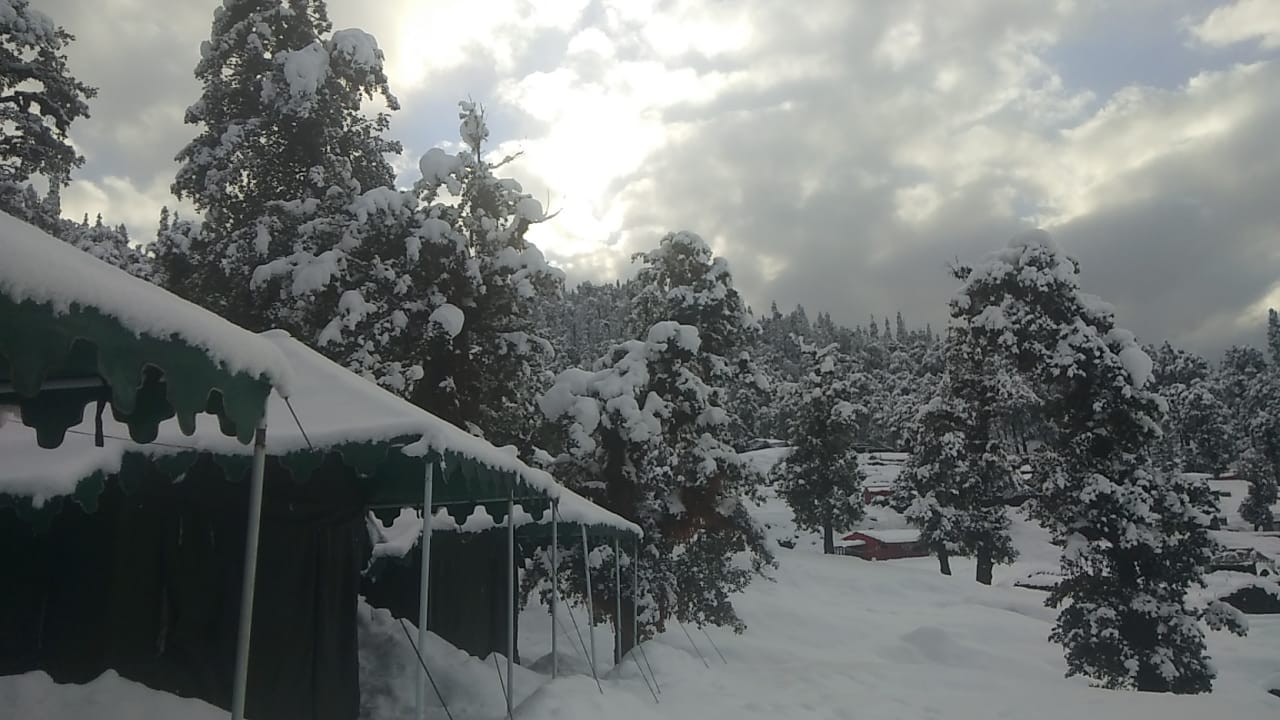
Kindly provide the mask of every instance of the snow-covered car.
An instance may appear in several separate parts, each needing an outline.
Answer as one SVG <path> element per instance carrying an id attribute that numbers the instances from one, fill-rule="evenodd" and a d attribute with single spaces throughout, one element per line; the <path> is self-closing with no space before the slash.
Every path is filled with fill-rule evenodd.
<path id="1" fill-rule="evenodd" d="M 1210 571 L 1217 571 L 1221 570 L 1242 572 L 1262 577 L 1268 577 L 1273 578 L 1277 576 L 1277 565 L 1274 559 L 1252 548 L 1227 548 L 1215 555 L 1211 561 L 1209 567 Z"/>

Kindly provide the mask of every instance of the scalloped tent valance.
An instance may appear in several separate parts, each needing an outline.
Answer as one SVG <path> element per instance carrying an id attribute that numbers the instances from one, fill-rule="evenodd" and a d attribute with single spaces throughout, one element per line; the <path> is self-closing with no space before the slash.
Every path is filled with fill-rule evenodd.
<path id="1" fill-rule="evenodd" d="M 152 284 L 128 274 L 8 214 L 0 213 L 0 404 L 20 405 L 24 424 L 35 428 L 41 448 L 59 447 L 68 429 L 82 422 L 87 405 L 101 413 L 109 403 L 114 418 L 126 424 L 131 437 L 140 443 L 154 440 L 162 421 L 176 416 L 182 433 L 194 433 L 197 415 L 208 412 L 218 417 L 221 431 L 247 444 L 264 414 L 270 391 L 289 394 L 290 371 L 283 357 L 270 342 Z"/>
<path id="2" fill-rule="evenodd" d="M 38 443 L 43 449 L 61 446 L 67 430 L 83 422 L 87 406 L 103 403 L 110 406 L 113 419 L 128 426 L 130 438 L 139 443 L 155 441 L 161 423 L 176 416 L 180 428 L 187 434 L 194 432 L 196 415 L 209 412 L 217 417 L 222 431 L 244 443 L 250 442 L 255 428 L 263 417 L 272 386 L 266 379 L 228 370 L 203 351 L 176 337 L 162 339 L 136 334 L 116 320 L 92 308 L 77 306 L 58 313 L 52 305 L 29 301 L 15 302 L 6 295 L 0 295 L 0 404 L 18 405 L 24 424 L 35 429 Z"/>

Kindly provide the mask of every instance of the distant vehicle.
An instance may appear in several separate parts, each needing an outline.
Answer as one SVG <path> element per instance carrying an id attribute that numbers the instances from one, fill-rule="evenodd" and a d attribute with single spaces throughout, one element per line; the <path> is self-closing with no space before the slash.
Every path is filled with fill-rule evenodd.
<path id="1" fill-rule="evenodd" d="M 771 438 L 757 438 L 747 441 L 744 452 L 748 452 L 766 449 L 775 449 L 788 447 L 788 443 L 783 440 Z"/>
<path id="2" fill-rule="evenodd" d="M 1209 571 L 1230 571 L 1241 572 L 1262 577 L 1277 577 L 1277 565 L 1275 560 L 1260 552 L 1251 548 L 1228 548 L 1215 555 L 1210 562 Z"/>

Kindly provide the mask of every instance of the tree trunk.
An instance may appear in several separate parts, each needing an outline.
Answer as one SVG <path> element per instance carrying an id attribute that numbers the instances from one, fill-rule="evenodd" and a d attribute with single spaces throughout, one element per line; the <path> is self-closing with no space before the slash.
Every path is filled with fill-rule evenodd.
<path id="1" fill-rule="evenodd" d="M 977 582 L 988 586 L 992 584 L 994 563 L 992 559 L 991 551 L 985 546 L 979 546 L 977 553 L 977 563 L 976 578 Z"/>
<path id="2" fill-rule="evenodd" d="M 834 534 L 831 520 L 824 521 L 823 530 L 823 550 L 824 554 L 834 554 L 835 550 L 834 543 Z"/>
<path id="3" fill-rule="evenodd" d="M 940 550 L 937 554 L 941 574 L 948 576 L 952 575 L 951 567 L 950 566 L 948 553 L 944 550 Z"/>

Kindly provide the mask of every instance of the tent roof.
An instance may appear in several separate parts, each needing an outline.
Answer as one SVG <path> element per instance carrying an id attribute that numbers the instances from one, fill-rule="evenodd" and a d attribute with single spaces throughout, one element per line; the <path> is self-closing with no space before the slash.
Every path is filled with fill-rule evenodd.
<path id="1" fill-rule="evenodd" d="M 218 416 L 223 430 L 248 443 L 261 416 L 265 399 L 273 387 L 282 395 L 290 393 L 290 373 L 286 360 L 271 343 L 215 315 L 108 264 L 9 215 L 0 212 L 0 368 L 0 402 L 24 405 L 23 422 L 36 428 L 41 446 L 55 447 L 62 442 L 64 430 L 81 422 L 86 404 L 109 400 L 114 415 L 126 424 L 134 440 L 152 441 L 160 423 L 176 414 L 182 430 L 192 433 L 196 415 L 207 412 Z"/>
<path id="2" fill-rule="evenodd" d="M 328 452 L 341 452 L 346 462 L 370 480 L 368 505 L 378 507 L 421 505 L 426 464 L 435 461 L 440 468 L 433 490 L 433 506 L 497 504 L 512 498 L 532 509 L 559 498 L 561 517 L 567 522 L 601 526 L 639 535 L 638 526 L 568 491 L 549 474 L 522 463 L 513 447 L 497 448 L 337 365 L 281 331 L 270 331 L 254 337 L 266 341 L 286 362 L 293 394 L 287 400 L 273 393 L 267 404 L 267 452 L 298 472 L 314 469 Z M 161 423 L 154 442 L 144 445 L 110 438 L 101 449 L 94 444 L 92 422 L 75 429 L 57 451 L 38 448 L 24 427 L 0 427 L 0 494 L 28 498 L 35 508 L 51 498 L 84 492 L 80 483 L 93 475 L 119 473 L 130 455 L 189 464 L 203 451 L 216 455 L 222 464 L 247 467 L 253 451 L 221 433 L 216 419 L 201 415 L 189 437 L 174 422 Z M 104 435 L 119 436 L 125 431 L 121 425 L 104 418 Z"/>

